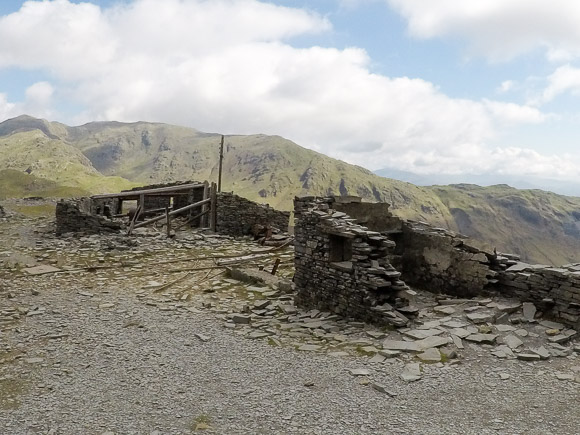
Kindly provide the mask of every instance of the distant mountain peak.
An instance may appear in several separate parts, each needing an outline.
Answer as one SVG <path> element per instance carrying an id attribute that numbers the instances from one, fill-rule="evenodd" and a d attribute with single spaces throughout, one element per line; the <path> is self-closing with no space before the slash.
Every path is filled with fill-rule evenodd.
<path id="1" fill-rule="evenodd" d="M 57 140 L 63 138 L 63 124 L 56 123 L 51 123 L 46 120 L 37 118 L 24 114 L 13 118 L 12 118 L 0 123 L 0 136 L 5 136 L 17 133 L 38 130 L 45 134 L 48 138 Z M 65 126 L 64 131 L 66 134 L 66 128 Z"/>

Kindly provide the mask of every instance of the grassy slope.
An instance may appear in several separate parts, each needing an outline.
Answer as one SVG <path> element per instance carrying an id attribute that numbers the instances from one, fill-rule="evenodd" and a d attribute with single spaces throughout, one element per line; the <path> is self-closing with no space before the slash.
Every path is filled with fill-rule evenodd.
<path id="1" fill-rule="evenodd" d="M 77 148 L 58 139 L 48 137 L 44 131 L 33 130 L 18 132 L 0 137 L 0 169 L 10 169 L 34 176 L 39 179 L 49 180 L 54 182 L 61 187 L 63 192 L 67 192 L 67 188 L 71 188 L 70 192 L 80 191 L 97 193 L 115 191 L 135 186 L 134 183 L 120 177 L 105 177 L 94 168 L 89 160 Z M 12 190 L 19 191 L 15 182 L 27 180 L 24 178 L 14 176 L 12 180 Z M 20 187 L 26 191 L 25 186 Z"/>
<path id="2" fill-rule="evenodd" d="M 63 186 L 55 182 L 24 173 L 25 172 L 10 169 L 0 170 L 0 199 L 13 198 L 21 198 L 33 196 L 44 197 L 62 197 L 85 196 L 89 193 L 87 191 L 79 188 Z"/>
<path id="3" fill-rule="evenodd" d="M 518 253 L 526 260 L 550 264 L 562 264 L 580 260 L 580 198 L 563 196 L 539 190 L 518 190 L 505 185 L 483 187 L 472 185 L 456 185 L 452 186 L 435 186 L 430 189 L 438 195 L 453 215 L 459 231 L 476 239 L 488 241 L 500 250 Z"/>

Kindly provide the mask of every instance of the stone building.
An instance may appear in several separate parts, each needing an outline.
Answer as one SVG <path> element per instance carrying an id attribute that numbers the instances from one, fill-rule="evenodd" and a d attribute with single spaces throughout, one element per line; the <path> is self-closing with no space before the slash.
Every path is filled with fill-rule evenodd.
<path id="1" fill-rule="evenodd" d="M 123 208 L 123 202 L 133 201 L 137 208 L 143 206 L 136 219 L 138 226 L 144 225 L 143 220 L 164 220 L 166 207 L 170 215 L 179 215 L 187 218 L 191 226 L 210 227 L 220 233 L 236 236 L 253 235 L 256 227 L 286 232 L 288 228 L 290 213 L 276 210 L 266 205 L 258 204 L 232 193 L 223 192 L 212 194 L 212 188 L 206 183 L 181 182 L 168 184 L 146 186 L 114 194 L 95 195 L 92 197 L 58 201 L 56 209 L 56 234 L 72 232 L 97 233 L 120 230 L 130 226 Z M 204 203 L 197 208 L 187 208 L 193 205 Z"/>
<path id="2" fill-rule="evenodd" d="M 485 251 L 470 244 L 465 236 L 421 222 L 406 220 L 393 216 L 388 210 L 388 204 L 361 203 L 359 198 L 313 197 L 295 198 L 295 280 L 298 303 L 306 307 L 328 310 L 344 316 L 381 323 L 385 321 L 384 316 L 377 316 L 377 312 L 387 312 L 389 316 L 410 314 L 411 310 L 403 303 L 408 294 L 406 285 L 435 293 L 443 293 L 465 298 L 496 292 L 535 304 L 544 314 L 576 327 L 580 326 L 580 264 L 571 264 L 559 268 L 521 263 L 518 256 Z"/>
<path id="3" fill-rule="evenodd" d="M 389 323 L 399 326 L 406 324 L 408 319 L 403 313 L 408 303 L 399 296 L 410 288 L 400 278 L 401 274 L 389 263 L 389 253 L 395 247 L 395 243 L 379 233 L 357 224 L 347 214 L 332 208 L 335 198 L 324 198 L 304 197 L 295 199 L 295 274 L 294 281 L 297 289 L 296 300 L 297 304 L 335 313 L 339 315 L 376 323 Z"/>

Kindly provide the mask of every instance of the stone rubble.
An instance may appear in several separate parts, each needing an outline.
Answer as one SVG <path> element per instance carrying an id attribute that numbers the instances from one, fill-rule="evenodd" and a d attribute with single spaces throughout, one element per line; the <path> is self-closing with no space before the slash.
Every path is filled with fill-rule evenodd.
<path id="1" fill-rule="evenodd" d="M 403 383 L 433 383 L 433 388 L 445 388 L 436 381 L 454 372 L 457 365 L 477 367 L 477 362 L 483 359 L 501 372 L 484 373 L 507 384 L 529 364 L 537 371 L 542 370 L 556 382 L 575 384 L 580 381 L 576 368 L 580 351 L 575 331 L 562 323 L 543 318 L 538 311 L 530 318 L 533 307 L 496 293 L 488 297 L 458 298 L 413 290 L 413 302 L 416 312 L 400 327 L 372 325 L 353 318 L 344 318 L 328 310 L 296 306 L 296 295 L 282 290 L 280 283 L 294 274 L 291 267 L 279 268 L 280 280 L 259 284 L 242 282 L 225 275 L 206 275 L 210 278 L 203 282 L 207 272 L 195 272 L 191 279 L 178 282 L 160 292 L 155 291 L 175 279 L 181 272 L 169 273 L 170 269 L 193 265 L 193 256 L 197 267 L 215 265 L 213 257 L 247 254 L 248 249 L 261 254 L 265 249 L 230 237 L 185 231 L 171 241 L 153 230 L 146 230 L 131 239 L 115 235 L 68 236 L 56 239 L 47 229 L 38 228 L 36 234 L 15 248 L 10 247 L 0 255 L 0 298 L 0 382 L 15 365 L 2 365 L 2 361 L 11 360 L 10 352 L 24 350 L 26 337 L 19 337 L 19 325 L 23 322 L 36 321 L 47 322 L 46 341 L 56 346 L 72 339 L 66 319 L 52 321 L 59 309 L 42 302 L 63 276 L 71 287 L 68 298 L 77 298 L 80 312 L 96 311 L 99 316 L 126 317 L 124 329 L 140 331 L 144 320 L 134 319 L 112 287 L 128 287 L 131 298 L 144 307 L 169 315 L 194 316 L 200 313 L 210 313 L 221 322 L 226 333 L 242 338 L 248 347 L 263 342 L 273 348 L 295 350 L 315 358 L 325 356 L 349 362 L 352 375 L 367 382 L 358 386 L 399 400 L 405 387 L 399 384 L 398 391 L 384 381 L 384 376 L 399 377 Z M 271 267 L 274 257 L 291 262 L 295 254 L 290 246 L 258 260 L 256 266 Z M 96 328 L 91 334 L 104 355 L 120 346 Z M 53 364 L 49 356 L 24 353 L 23 362 L 32 367 Z M 214 334 L 192 331 L 191 336 L 203 346 L 212 345 Z M 25 270 L 40 266 L 51 266 L 61 272 L 35 276 Z M 34 288 L 39 293 L 29 296 L 34 302 L 22 303 L 21 288 Z M 485 320 L 472 316 L 476 313 L 485 313 Z M 545 333 L 557 329 L 556 336 Z M 52 377 L 49 384 L 57 385 Z"/>

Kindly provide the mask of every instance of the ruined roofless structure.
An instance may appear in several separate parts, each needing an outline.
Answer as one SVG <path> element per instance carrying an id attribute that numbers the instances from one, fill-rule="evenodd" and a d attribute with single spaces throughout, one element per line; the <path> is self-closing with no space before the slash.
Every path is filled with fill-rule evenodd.
<path id="1" fill-rule="evenodd" d="M 295 197 L 294 205 L 295 221 L 295 268 L 296 300 L 299 305 L 332 312 L 345 317 L 376 323 L 403 326 L 418 310 L 412 305 L 415 292 L 406 285 L 436 293 L 443 293 L 465 298 L 495 292 L 532 303 L 546 315 L 574 327 L 580 327 L 580 263 L 557 267 L 521 263 L 518 256 L 484 251 L 467 243 L 464 236 L 421 222 L 409 221 L 393 216 L 385 203 L 364 203 L 357 197 Z"/>
<path id="2" fill-rule="evenodd" d="M 189 181 L 140 187 L 118 193 L 98 195 L 75 199 L 58 201 L 56 209 L 56 234 L 73 233 L 85 233 L 90 234 L 126 230 L 129 235 L 136 229 L 160 221 L 166 224 L 169 236 L 172 216 L 186 217 L 186 223 L 195 227 L 207 228 L 220 233 L 235 236 L 255 235 L 256 228 L 272 228 L 278 231 L 287 231 L 290 213 L 276 210 L 266 205 L 258 204 L 229 192 L 218 192 L 215 183 Z M 123 205 L 133 201 L 133 209 L 124 214 Z"/>

